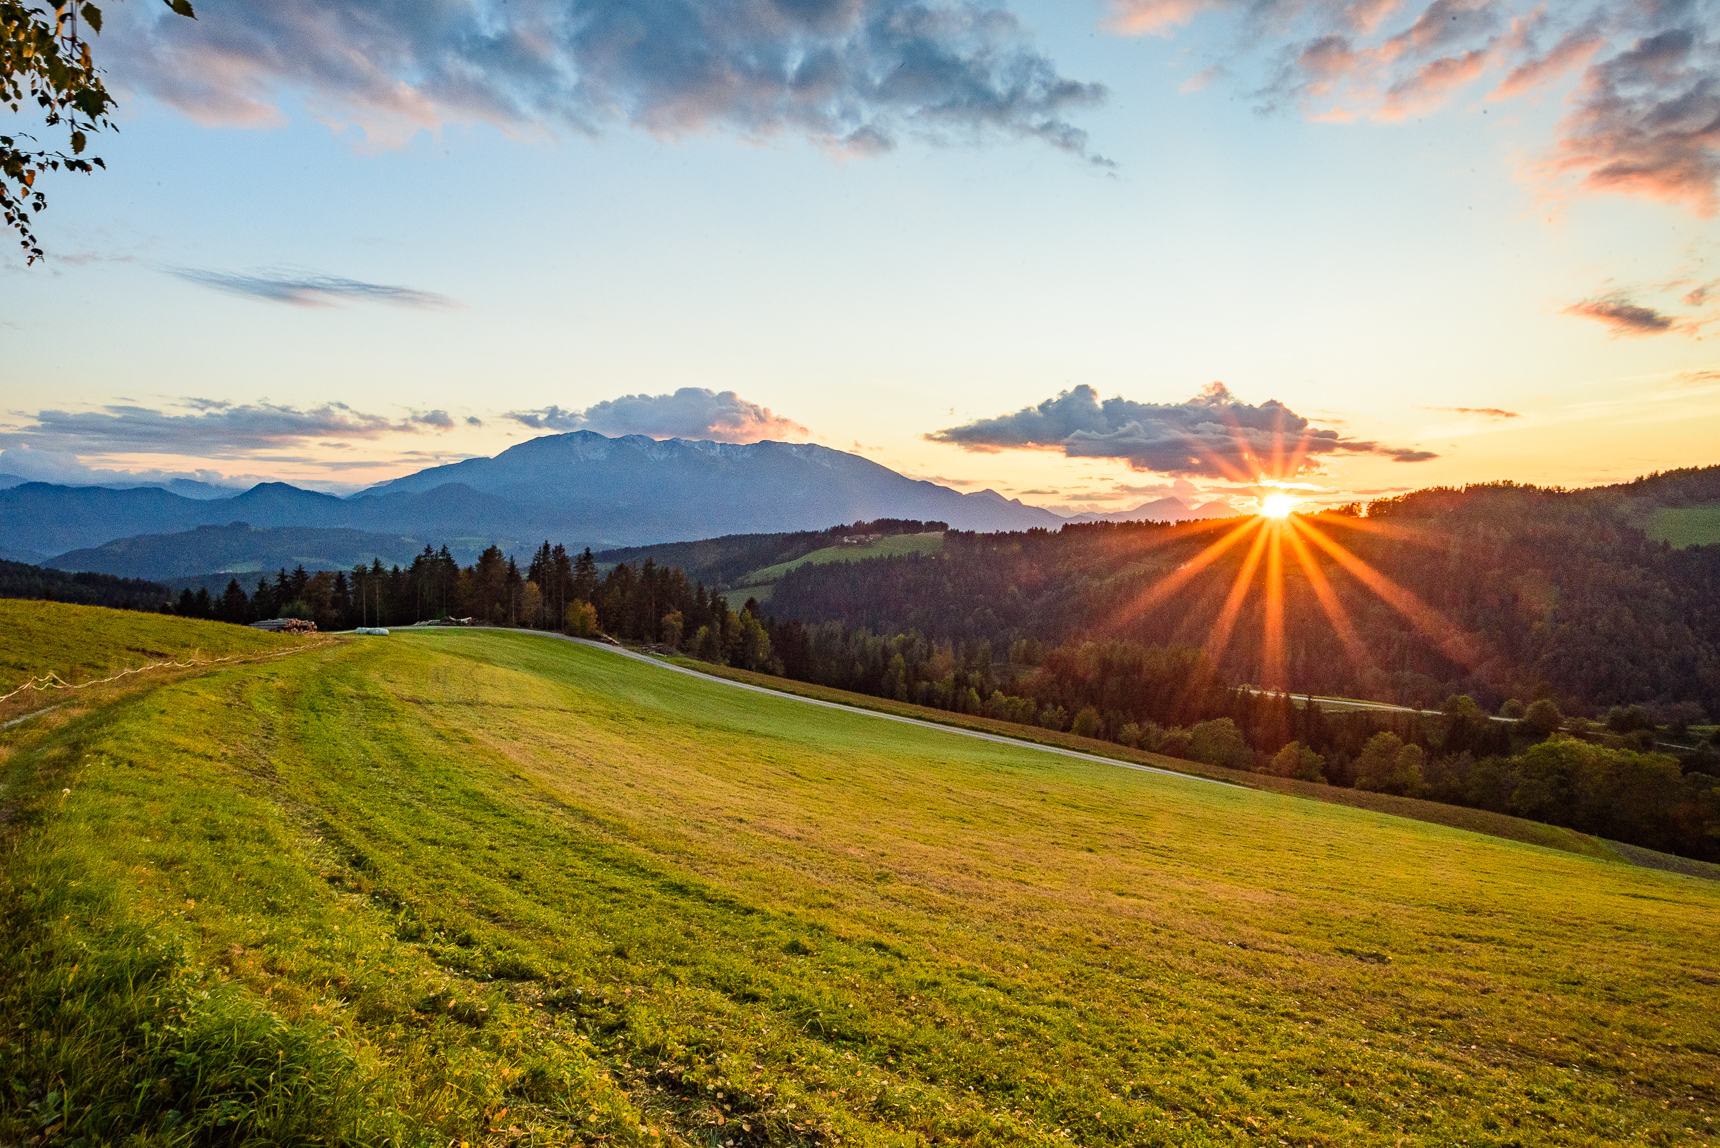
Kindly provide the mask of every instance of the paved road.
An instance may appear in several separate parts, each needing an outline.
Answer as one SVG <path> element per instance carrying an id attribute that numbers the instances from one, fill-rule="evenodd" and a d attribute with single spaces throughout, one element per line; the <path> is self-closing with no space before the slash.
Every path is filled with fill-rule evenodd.
<path id="1" fill-rule="evenodd" d="M 1228 786 L 1232 783 L 1114 759 L 1049 745 L 813 698 L 730 679 L 671 664 L 652 656 L 609 644 L 545 631 L 508 629 L 509 633 L 526 634 L 570 642 L 642 662 L 659 669 L 734 688 L 768 695 L 772 697 L 915 726 L 954 735 L 967 737 L 1025 750 L 1042 752 L 1094 763 L 1202 783 Z M 415 632 L 413 627 L 402 627 L 395 630 L 396 634 Z M 472 629 L 507 629 L 500 627 L 468 627 Z M 425 627 L 416 631 L 423 632 L 434 628 Z"/>

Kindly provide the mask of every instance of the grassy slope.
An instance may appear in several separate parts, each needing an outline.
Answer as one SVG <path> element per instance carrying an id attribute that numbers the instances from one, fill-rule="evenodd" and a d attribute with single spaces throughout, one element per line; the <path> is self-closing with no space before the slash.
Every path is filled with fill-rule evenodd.
<path id="1" fill-rule="evenodd" d="M 1665 541 L 1678 548 L 1699 545 L 1720 543 L 1720 503 L 1693 507 L 1660 507 L 1653 510 L 1649 517 L 1646 529 L 1650 538 L 1656 541 Z"/>
<path id="2" fill-rule="evenodd" d="M 914 554 L 936 554 L 942 552 L 943 532 L 929 532 L 920 534 L 888 536 L 863 545 L 845 545 L 822 548 L 795 559 L 747 573 L 737 581 L 736 591 L 763 587 L 773 584 L 789 572 L 803 565 L 815 565 L 862 560 L 868 558 Z"/>
<path id="3" fill-rule="evenodd" d="M 295 640 L 243 627 L 140 612 L 84 607 L 45 601 L 0 599 L 0 694 L 7 693 L 30 678 L 52 672 L 71 685 L 124 670 L 167 660 L 209 659 L 290 648 Z"/>
<path id="4" fill-rule="evenodd" d="M 201 1143 L 258 1132 L 273 1142 L 919 1143 L 950 1138 L 972 1143 L 1705 1144 L 1716 1095 L 1720 890 L 1706 883 L 1279 795 L 1097 766 L 697 682 L 602 652 L 524 635 L 447 631 L 314 647 L 294 657 L 170 682 L 73 721 L 0 734 L 13 838 L 0 887 L 0 1015 L 20 1018 L 0 1040 L 0 1144 L 70 1118 L 60 1137 L 149 1131 L 138 1143 Z"/>
<path id="5" fill-rule="evenodd" d="M 921 706 L 678 657 L 672 663 L 701 672 L 807 697 L 1035 742 L 1299 797 L 1356 807 L 1593 857 L 1621 859 L 1613 844 L 1564 828 L 1489 811 L 1241 771 L 1137 750 L 1114 743 L 1047 729 Z M 1675 871 L 1696 871 L 1720 880 L 1720 866 L 1639 849 L 1643 859 L 1658 859 L 1662 865 L 1676 865 Z"/>

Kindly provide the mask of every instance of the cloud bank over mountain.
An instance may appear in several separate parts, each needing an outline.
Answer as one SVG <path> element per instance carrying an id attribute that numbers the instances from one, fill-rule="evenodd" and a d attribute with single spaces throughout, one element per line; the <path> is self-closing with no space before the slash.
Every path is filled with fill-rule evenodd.
<path id="1" fill-rule="evenodd" d="M 887 150 L 905 136 L 949 143 L 1024 136 L 1091 159 L 1086 134 L 1066 117 L 1105 98 L 1105 87 L 1064 77 L 1007 9 L 954 0 L 522 0 L 499 5 L 475 0 L 301 0 L 287 5 L 203 0 L 195 22 L 158 15 L 143 5 L 125 5 L 113 16 L 116 77 L 207 123 L 267 127 L 284 121 L 282 102 L 294 91 L 330 122 L 358 125 L 372 143 L 387 145 L 451 123 L 489 123 L 518 134 L 574 132 L 594 136 L 618 125 L 669 138 L 716 131 L 753 139 L 797 134 L 837 153 L 865 155 Z"/>
<path id="2" fill-rule="evenodd" d="M 509 412 L 507 417 L 533 429 L 556 431 L 589 430 L 612 436 L 639 434 L 658 439 L 676 438 L 733 443 L 748 443 L 768 439 L 805 438 L 811 433 L 805 426 L 739 396 L 733 391 L 715 392 L 705 388 L 683 387 L 668 395 L 626 395 L 590 406 L 579 412 L 551 406 L 535 410 Z"/>
<path id="3" fill-rule="evenodd" d="M 1401 462 L 1419 462 L 1438 457 L 1431 452 L 1342 438 L 1337 431 L 1319 428 L 1274 399 L 1255 405 L 1237 401 L 1222 383 L 1212 383 L 1193 398 L 1181 404 L 1138 403 L 1118 396 L 1101 402 L 1095 389 L 1084 384 L 1013 413 L 927 434 L 929 440 L 977 451 L 1029 448 L 1060 449 L 1065 456 L 1124 459 L 1132 469 L 1167 474 L 1250 481 L 1260 476 L 1281 478 L 1318 468 L 1318 456 L 1339 453 L 1382 455 Z"/>

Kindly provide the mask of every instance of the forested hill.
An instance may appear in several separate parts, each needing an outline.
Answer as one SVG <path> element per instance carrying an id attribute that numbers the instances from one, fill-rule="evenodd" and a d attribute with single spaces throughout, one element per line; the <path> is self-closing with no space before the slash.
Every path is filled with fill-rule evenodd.
<path id="1" fill-rule="evenodd" d="M 1505 484 L 1425 491 L 1372 503 L 1364 516 L 1327 513 L 1287 529 L 1277 557 L 1243 539 L 1168 595 L 1154 590 L 1245 520 L 1177 525 L 1103 524 L 995 535 L 950 532 L 941 556 L 896 558 L 796 570 L 779 581 L 769 609 L 780 619 L 833 620 L 887 634 L 915 630 L 935 638 L 988 642 L 1000 651 L 1023 637 L 1049 643 L 1114 636 L 1151 644 L 1210 646 L 1227 677 L 1256 683 L 1269 680 L 1265 583 L 1274 564 L 1282 568 L 1284 684 L 1295 690 L 1427 705 L 1459 691 L 1491 707 L 1510 697 L 1552 696 L 1580 711 L 1628 701 L 1693 702 L 1720 714 L 1720 544 L 1675 549 L 1650 539 L 1642 523 L 1652 506 L 1697 505 L 1720 495 L 1720 467 L 1658 476 L 1622 486 L 1572 492 Z M 1252 574 L 1226 641 L 1215 641 L 1219 619 L 1253 553 Z M 1414 621 L 1380 594 L 1394 597 L 1399 586 L 1431 610 Z M 1357 639 L 1350 650 L 1319 598 L 1323 588 Z M 1331 551 L 1310 538 L 1310 530 L 1331 541 Z"/>
<path id="2" fill-rule="evenodd" d="M 0 559 L 0 598 L 26 598 L 114 608 L 152 611 L 161 609 L 169 597 L 166 586 L 142 579 L 124 578 L 102 573 L 70 573 Z"/>

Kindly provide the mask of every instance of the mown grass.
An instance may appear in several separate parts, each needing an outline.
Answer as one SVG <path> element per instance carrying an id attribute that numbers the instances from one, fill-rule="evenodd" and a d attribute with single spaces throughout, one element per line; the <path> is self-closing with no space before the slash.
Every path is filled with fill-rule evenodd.
<path id="1" fill-rule="evenodd" d="M 873 557 L 940 554 L 943 546 L 943 531 L 904 535 L 892 535 L 864 544 L 834 546 L 820 549 L 791 560 L 750 572 L 737 581 L 735 594 L 745 591 L 754 596 L 768 596 L 768 592 L 784 575 L 801 566 L 856 561 Z"/>
<path id="2" fill-rule="evenodd" d="M 244 627 L 130 611 L 88 608 L 47 601 L 0 599 L 0 694 L 6 694 L 30 678 L 52 673 L 73 684 L 154 662 L 190 658 L 211 659 L 235 654 L 260 653 L 290 647 L 294 639 Z"/>
<path id="3" fill-rule="evenodd" d="M 593 649 L 511 633 L 445 631 L 312 647 L 293 657 L 170 681 L 49 729 L 5 732 L 7 837 L 0 906 L 0 1142 L 92 1143 L 1120 1144 L 1707 1144 L 1716 1094 L 1720 890 L 1710 884 L 1330 804 L 1075 761 L 701 682 Z"/>
<path id="4" fill-rule="evenodd" d="M 1489 811 L 1238 770 L 1142 751 L 1111 742 L 1053 730 L 886 699 L 681 657 L 664 659 L 677 666 L 786 693 L 954 727 L 1001 735 L 1025 742 L 1043 744 L 1303 798 L 1355 807 L 1598 858 L 1622 859 L 1613 844 L 1573 830 Z M 1693 867 L 1720 880 L 1720 867 L 1645 850 L 1635 852 L 1687 873 Z"/>
<path id="5" fill-rule="evenodd" d="M 1646 530 L 1653 541 L 1664 541 L 1676 548 L 1720 543 L 1720 503 L 1691 507 L 1658 507 L 1650 513 Z"/>

